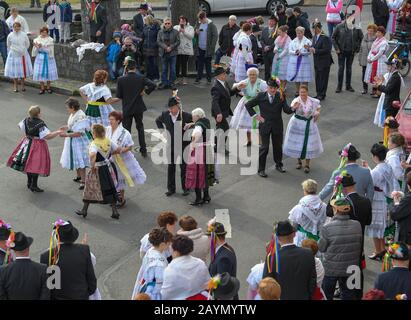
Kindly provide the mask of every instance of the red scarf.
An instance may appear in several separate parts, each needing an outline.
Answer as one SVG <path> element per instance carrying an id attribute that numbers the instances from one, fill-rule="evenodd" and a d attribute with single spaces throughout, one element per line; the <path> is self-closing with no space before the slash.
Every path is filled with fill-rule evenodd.
<path id="1" fill-rule="evenodd" d="M 93 19 L 94 17 L 95 10 L 97 6 L 95 2 L 93 1 L 91 5 L 90 14 L 90 18 Z"/>

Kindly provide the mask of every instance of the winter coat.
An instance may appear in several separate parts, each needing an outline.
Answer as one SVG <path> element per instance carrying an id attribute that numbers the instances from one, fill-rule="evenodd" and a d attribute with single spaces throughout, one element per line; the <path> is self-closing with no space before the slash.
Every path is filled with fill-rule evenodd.
<path id="1" fill-rule="evenodd" d="M 213 22 L 211 21 L 213 20 L 208 19 L 207 38 L 207 45 L 206 50 L 205 57 L 213 57 L 215 53 L 215 49 L 218 39 L 218 32 L 217 28 Z M 196 38 L 195 44 L 196 42 L 195 49 L 195 55 L 198 56 L 199 54 L 198 41 L 198 37 L 196 34 L 195 38 Z M 194 29 L 199 29 L 201 24 L 200 22 L 197 22 Z"/>
<path id="2" fill-rule="evenodd" d="M 181 55 L 187 55 L 191 56 L 194 55 L 193 43 L 194 33 L 194 28 L 189 24 L 188 23 L 185 27 L 185 31 L 184 33 L 180 32 L 180 25 L 178 25 L 174 26 L 174 29 L 179 32 L 180 42 L 180 44 L 178 48 L 178 54 Z"/>
<path id="3" fill-rule="evenodd" d="M 194 244 L 194 249 L 192 253 L 191 254 L 192 256 L 200 259 L 206 262 L 209 254 L 210 248 L 210 243 L 208 238 L 203 232 L 201 228 L 199 228 L 189 231 L 184 231 L 181 229 L 177 231 L 178 236 L 179 235 L 184 235 L 188 237 L 193 240 Z"/>
<path id="4" fill-rule="evenodd" d="M 157 41 L 158 34 L 160 30 L 160 25 L 156 23 L 155 23 L 151 25 L 145 25 L 143 31 L 142 38 L 143 44 L 142 44 L 144 56 L 158 56 L 158 46 L 159 48 Z"/>
<path id="5" fill-rule="evenodd" d="M 166 55 L 167 55 L 171 57 L 176 56 L 178 52 L 178 48 L 180 44 L 180 37 L 178 31 L 172 28 L 167 30 L 164 28 L 158 32 L 157 41 L 159 48 L 159 53 L 162 58 Z M 168 47 L 172 48 L 171 52 L 167 53 L 165 49 Z"/>
<path id="6" fill-rule="evenodd" d="M 373 37 L 369 38 L 368 34 L 366 35 L 365 35 L 361 43 L 360 52 L 359 50 L 358 58 L 360 66 L 362 66 L 366 67 L 368 63 L 367 62 L 367 58 L 369 53 L 371 49 L 372 44 L 376 38 L 375 34 Z"/>
<path id="7" fill-rule="evenodd" d="M 72 22 L 73 16 L 72 8 L 70 3 L 68 2 L 64 3 L 60 3 L 60 7 L 61 19 L 60 17 L 61 22 Z"/>

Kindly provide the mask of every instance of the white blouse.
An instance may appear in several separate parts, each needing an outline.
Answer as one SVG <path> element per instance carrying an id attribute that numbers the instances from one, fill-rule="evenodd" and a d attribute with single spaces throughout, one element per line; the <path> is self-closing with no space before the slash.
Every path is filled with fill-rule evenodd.
<path id="1" fill-rule="evenodd" d="M 100 100 L 102 96 L 105 100 L 106 101 L 113 97 L 112 96 L 110 89 L 105 85 L 96 86 L 94 82 L 85 85 L 80 88 L 80 91 L 86 95 L 88 96 L 89 101 L 95 101 Z"/>
<path id="2" fill-rule="evenodd" d="M 9 53 L 10 51 L 17 55 L 21 56 L 25 55 L 27 51 L 30 46 L 30 42 L 28 37 L 26 33 L 19 31 L 21 32 L 13 32 L 8 35 L 7 40 L 7 46 Z"/>
<path id="3" fill-rule="evenodd" d="M 32 51 L 32 55 L 33 57 L 37 56 L 39 52 L 46 52 L 49 54 L 49 58 L 54 58 L 54 42 L 53 38 L 49 37 L 44 38 L 40 36 L 38 36 L 33 42 L 37 44 L 41 44 L 41 48 L 36 48 L 38 47 L 33 46 Z"/>

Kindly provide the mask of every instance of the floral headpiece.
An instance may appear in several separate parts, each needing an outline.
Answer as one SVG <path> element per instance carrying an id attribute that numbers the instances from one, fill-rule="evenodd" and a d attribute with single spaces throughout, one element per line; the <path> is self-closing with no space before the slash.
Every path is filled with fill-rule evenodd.
<path id="1" fill-rule="evenodd" d="M 395 296 L 395 300 L 408 300 L 408 298 L 406 294 L 399 294 Z"/>
<path id="2" fill-rule="evenodd" d="M 14 231 L 11 231 L 11 232 L 7 241 L 6 242 L 6 246 L 9 248 L 13 249 L 15 246 L 15 235 Z"/>
<path id="3" fill-rule="evenodd" d="M 335 186 L 337 189 L 334 197 L 332 201 L 331 199 L 330 205 L 338 209 L 338 211 L 342 212 L 346 212 L 350 211 L 351 207 L 343 192 L 343 186 L 342 182 L 345 175 L 346 176 L 347 175 L 347 171 L 345 170 L 340 173 L 340 174 L 336 176 L 335 181 Z"/>
<path id="4" fill-rule="evenodd" d="M 59 260 L 60 242 L 59 228 L 62 226 L 66 225 L 69 223 L 67 221 L 60 219 L 58 219 L 52 224 L 53 228 L 50 238 L 49 253 L 49 266 L 57 264 L 58 260 Z"/>
<path id="5" fill-rule="evenodd" d="M 403 260 L 408 260 L 408 248 L 406 252 L 405 253 L 405 248 L 398 243 L 393 243 L 393 244 L 389 246 L 387 251 L 392 259 Z"/>
<path id="6" fill-rule="evenodd" d="M 340 164 L 338 168 L 338 170 L 345 167 L 347 163 L 348 159 L 348 154 L 349 150 L 352 145 L 352 143 L 348 143 L 342 150 L 340 156 L 340 160 L 341 158 Z"/>
<path id="7" fill-rule="evenodd" d="M 8 223 L 7 223 L 1 219 L 0 220 L 0 228 L 4 228 L 10 230 L 11 230 L 11 225 Z"/>

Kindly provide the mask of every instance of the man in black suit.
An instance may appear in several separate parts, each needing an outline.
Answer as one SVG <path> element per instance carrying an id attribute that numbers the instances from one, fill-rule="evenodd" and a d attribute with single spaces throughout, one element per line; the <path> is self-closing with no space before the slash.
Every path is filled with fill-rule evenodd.
<path id="1" fill-rule="evenodd" d="M 10 254 L 7 253 L 8 249 L 6 243 L 10 235 L 11 230 L 11 226 L 3 221 L 4 220 L 0 220 L 0 266 L 9 264 L 10 258 Z M 7 260 L 6 258 L 7 255 Z"/>
<path id="2" fill-rule="evenodd" d="M 374 23 L 378 26 L 382 26 L 386 27 L 389 19 L 389 9 L 386 0 L 372 0 L 372 13 L 374 21 Z"/>
<path id="3" fill-rule="evenodd" d="M 318 21 L 313 23 L 313 32 L 314 30 L 313 44 L 310 50 L 313 54 L 314 59 L 315 79 L 317 96 L 315 97 L 320 100 L 325 99 L 327 90 L 330 70 L 331 65 L 333 61 L 331 53 L 332 47 L 332 42 L 330 38 L 323 33 L 322 28 L 322 24 Z"/>
<path id="4" fill-rule="evenodd" d="M 275 15 L 271 15 L 268 21 L 268 26 L 263 29 L 262 32 L 260 42 L 262 47 L 262 51 L 265 71 L 265 79 L 266 81 L 271 78 L 272 60 L 273 62 L 274 54 L 273 50 L 275 46 L 276 32 L 276 28 L 278 23 L 278 19 Z"/>
<path id="5" fill-rule="evenodd" d="M 209 272 L 212 277 L 225 272 L 229 273 L 231 277 L 236 277 L 237 269 L 237 261 L 235 252 L 233 248 L 227 244 L 225 237 L 227 233 L 225 230 L 224 225 L 218 222 L 214 222 L 211 226 L 206 234 L 210 237 L 212 233 L 210 232 L 214 230 L 215 240 L 215 250 L 214 257 L 211 261 L 209 267 Z"/>
<path id="6" fill-rule="evenodd" d="M 139 13 L 134 16 L 133 19 L 133 30 L 138 38 L 142 38 L 144 26 L 144 19 L 148 14 L 148 4 L 146 3 L 141 3 L 139 9 Z"/>
<path id="7" fill-rule="evenodd" d="M 91 295 L 97 290 L 97 281 L 92 263 L 89 245 L 74 243 L 79 235 L 78 230 L 72 225 L 70 221 L 59 221 L 54 227 L 59 236 L 59 245 L 60 249 L 58 253 L 58 258 L 57 263 L 52 257 L 52 261 L 49 261 L 49 250 L 40 255 L 40 263 L 51 265 L 55 265 L 60 268 L 61 276 L 61 289 L 55 289 L 51 290 L 51 300 L 88 300 Z M 52 248 L 51 257 L 55 255 L 55 248 Z"/>
<path id="8" fill-rule="evenodd" d="M 262 177 L 267 177 L 267 174 L 265 173 L 266 161 L 269 149 L 270 138 L 271 136 L 274 158 L 276 165 L 276 170 L 282 173 L 286 172 L 284 171 L 282 160 L 283 128 L 282 111 L 289 115 L 295 111 L 287 104 L 286 98 L 279 92 L 280 83 L 275 80 L 269 78 L 267 92 L 261 92 L 253 99 L 246 103 L 246 107 L 251 117 L 255 116 L 259 122 L 259 129 L 262 145 L 261 143 L 259 154 L 259 163 L 258 174 Z M 260 109 L 260 114 L 257 115 L 253 108 L 258 105 Z"/>
<path id="9" fill-rule="evenodd" d="M 189 191 L 185 187 L 185 178 L 186 164 L 184 160 L 184 150 L 190 143 L 189 139 L 184 140 L 185 129 L 185 125 L 192 122 L 192 117 L 191 113 L 184 112 L 181 108 L 178 98 L 173 97 L 168 100 L 168 111 L 164 111 L 156 120 L 156 124 L 159 129 L 166 129 L 168 134 L 167 139 L 167 155 L 168 163 L 167 186 L 168 191 L 166 192 L 166 196 L 170 196 L 176 192 L 175 173 L 176 175 L 176 163 L 180 162 L 181 180 L 181 184 L 184 196 L 188 195 Z"/>
<path id="10" fill-rule="evenodd" d="M 117 97 L 122 100 L 123 124 L 124 128 L 131 132 L 131 128 L 133 119 L 134 117 L 139 138 L 140 151 L 143 157 L 147 157 L 147 150 L 145 141 L 145 137 L 143 119 L 143 114 L 147 109 L 142 97 L 146 94 L 150 94 L 156 88 L 156 84 L 141 74 L 137 74 L 137 66 L 135 60 L 129 60 L 127 67 L 127 74 L 119 78 L 117 84 Z"/>
<path id="11" fill-rule="evenodd" d="M 305 248 L 301 248 L 294 245 L 295 229 L 289 221 L 280 221 L 276 228 L 276 235 L 281 246 L 279 250 L 280 263 L 278 273 L 276 270 L 276 259 L 267 259 L 264 266 L 263 277 L 272 277 L 280 284 L 281 290 L 281 300 L 310 300 L 315 291 L 317 278 L 315 260 L 311 250 Z M 274 261 L 273 265 L 269 265 L 270 261 Z"/>
<path id="12" fill-rule="evenodd" d="M 0 269 L 0 300 L 50 300 L 50 292 L 47 286 L 47 266 L 30 260 L 29 249 L 33 242 L 33 238 L 27 237 L 21 232 L 17 232 L 11 245 L 16 257 L 16 261 Z"/>
<path id="13" fill-rule="evenodd" d="M 90 16 L 88 17 L 90 25 L 90 42 L 105 43 L 105 39 L 107 22 L 107 13 L 105 7 L 101 5 L 101 0 L 94 0 L 91 4 L 90 12 Z"/>
<path id="14" fill-rule="evenodd" d="M 383 107 L 386 112 L 386 117 L 393 116 L 391 117 L 396 117 L 398 110 L 396 107 L 395 109 L 392 102 L 400 100 L 400 92 L 402 84 L 402 80 L 401 76 L 398 71 L 400 61 L 394 58 L 394 59 L 386 61 L 386 63 L 388 66 L 388 70 L 390 73 L 390 77 L 386 85 L 382 85 L 383 81 L 381 78 L 377 83 L 377 90 L 381 92 L 385 93 L 385 98 Z"/>

